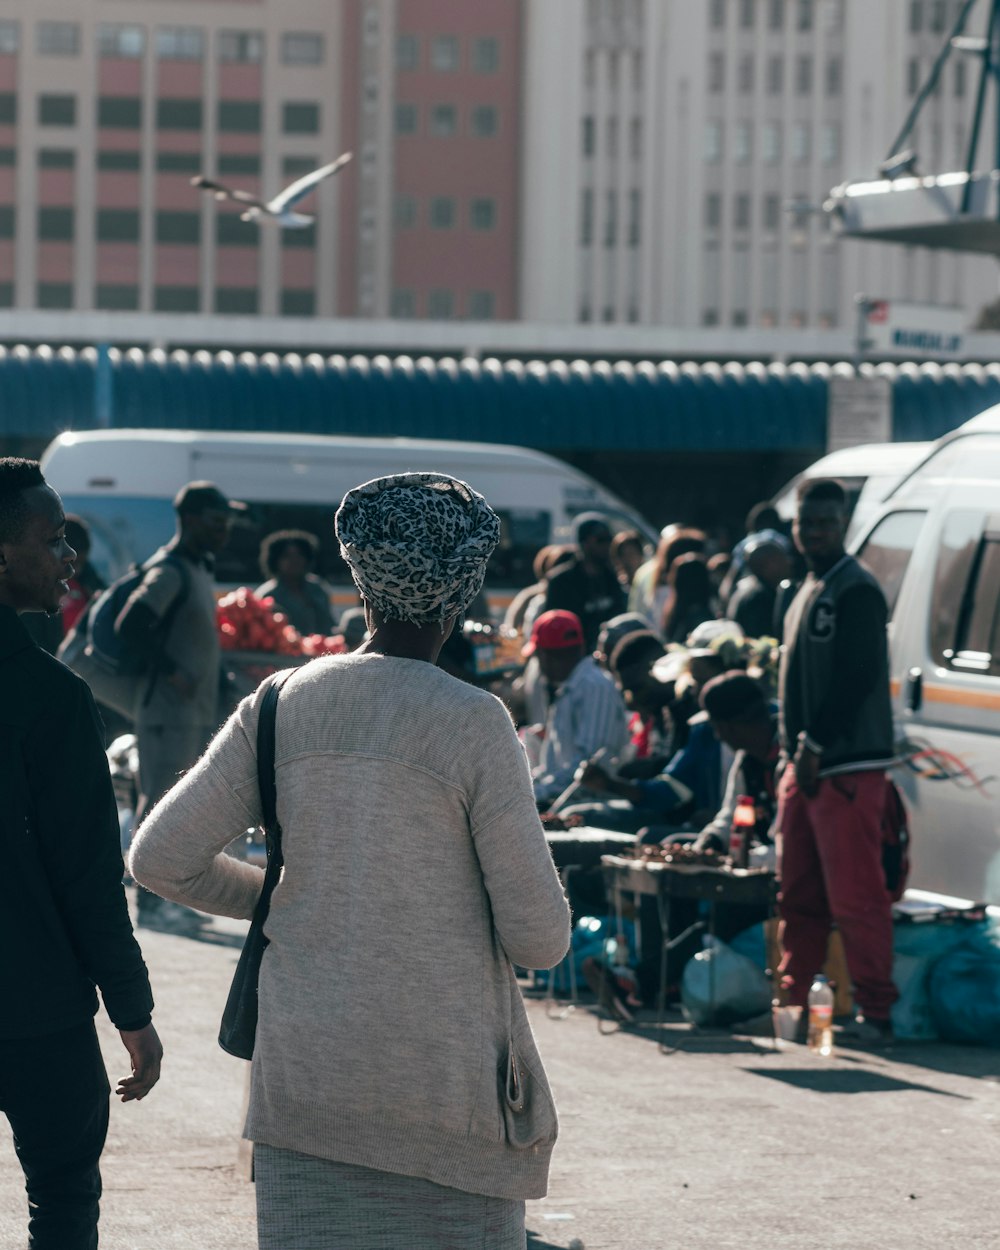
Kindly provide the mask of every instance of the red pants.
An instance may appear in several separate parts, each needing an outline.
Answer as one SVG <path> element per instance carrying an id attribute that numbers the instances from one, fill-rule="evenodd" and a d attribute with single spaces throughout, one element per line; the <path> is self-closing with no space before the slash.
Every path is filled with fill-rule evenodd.
<path id="1" fill-rule="evenodd" d="M 793 767 L 788 765 L 779 783 L 777 827 L 780 833 L 780 939 L 784 953 L 779 971 L 791 1005 L 805 1007 L 812 979 L 825 965 L 830 928 L 835 924 L 841 935 L 858 1008 L 867 1016 L 886 1020 L 898 995 L 892 981 L 892 915 L 882 864 L 882 821 L 887 785 L 883 771 L 856 771 L 822 779 L 814 796 L 808 798 L 797 786 Z"/>

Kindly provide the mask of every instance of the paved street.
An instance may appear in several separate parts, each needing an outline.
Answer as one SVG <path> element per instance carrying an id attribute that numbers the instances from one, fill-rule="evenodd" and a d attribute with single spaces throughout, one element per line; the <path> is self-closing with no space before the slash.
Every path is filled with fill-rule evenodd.
<path id="1" fill-rule="evenodd" d="M 846 1053 L 832 1061 L 815 1060 L 800 1047 L 774 1052 L 767 1041 L 717 1036 L 694 1037 L 675 1019 L 660 1036 L 652 1026 L 603 1037 L 590 1010 L 580 1008 L 567 1019 L 549 1019 L 540 1000 L 529 1007 L 560 1107 L 562 1130 L 548 1199 L 528 1207 L 533 1250 L 567 1247 L 577 1237 L 588 1250 L 741 1250 L 876 1247 L 880 1250 L 987 1250 L 1000 1244 L 996 1178 L 1000 1172 L 1000 1052 L 937 1046 L 897 1047 L 891 1060 Z M 254 1245 L 253 1188 L 238 1176 L 237 1155 L 245 1065 L 224 1055 L 214 1043 L 218 1017 L 235 961 L 240 925 L 214 924 L 203 942 L 149 933 L 142 936 L 158 1002 L 157 1021 L 167 1052 L 162 1082 L 142 1105 L 114 1105 L 106 1159 L 101 1250 L 246 1250 Z M 0 1143 L 0 1250 L 22 1250 L 23 1185 L 8 1139 Z M 115 1033 L 101 1024 L 110 1073 L 117 1079 L 125 1056 Z M 675 1054 L 662 1053 L 659 1040 L 686 1047 Z"/>

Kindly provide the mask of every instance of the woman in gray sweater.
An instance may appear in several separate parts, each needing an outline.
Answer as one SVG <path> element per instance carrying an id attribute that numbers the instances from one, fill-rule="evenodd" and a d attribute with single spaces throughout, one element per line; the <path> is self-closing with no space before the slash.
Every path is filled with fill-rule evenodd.
<path id="1" fill-rule="evenodd" d="M 500 526 L 484 499 L 462 482 L 439 474 L 408 474 L 367 483 L 347 495 L 337 515 L 337 534 L 366 608 L 371 639 L 355 654 L 316 660 L 294 674 L 281 689 L 276 735 L 277 814 L 283 829 L 284 871 L 272 899 L 259 987 L 260 1005 L 246 1136 L 254 1142 L 260 1247 L 286 1250 L 383 1247 L 513 1250 L 525 1246 L 524 1199 L 543 1196 L 557 1127 L 555 1108 L 511 967 L 551 968 L 569 944 L 569 913 L 535 809 L 527 766 L 508 713 L 494 697 L 444 674 L 434 662 L 455 621 L 479 591 Z M 137 880 L 164 897 L 216 914 L 249 918 L 261 889 L 262 871 L 224 855 L 229 840 L 261 819 L 255 753 L 260 691 L 243 702 L 201 760 L 152 812 L 134 841 L 130 868 Z"/>

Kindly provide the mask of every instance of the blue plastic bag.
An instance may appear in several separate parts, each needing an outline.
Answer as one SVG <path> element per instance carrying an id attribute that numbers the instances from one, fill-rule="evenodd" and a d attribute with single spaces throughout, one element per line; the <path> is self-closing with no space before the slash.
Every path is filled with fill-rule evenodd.
<path id="1" fill-rule="evenodd" d="M 993 1046 L 1000 1045 L 1000 930 L 995 926 L 971 933 L 967 941 L 957 946 L 937 962 L 930 976 L 929 993 L 932 1016 L 940 1036 L 946 1041 Z"/>
<path id="2" fill-rule="evenodd" d="M 694 1025 L 730 1025 L 770 1011 L 772 994 L 770 982 L 764 972 L 752 959 L 740 954 L 716 938 L 706 935 L 704 949 L 688 962 L 684 970 L 681 987 L 681 1000 L 685 1015 Z"/>
<path id="3" fill-rule="evenodd" d="M 967 922 L 949 920 L 918 923 L 895 923 L 894 928 L 894 948 L 893 981 L 900 995 L 892 1010 L 893 1029 L 897 1037 L 904 1040 L 936 1040 L 939 1034 L 932 1010 L 930 995 L 930 978 L 939 960 L 974 937 L 978 930 Z"/>

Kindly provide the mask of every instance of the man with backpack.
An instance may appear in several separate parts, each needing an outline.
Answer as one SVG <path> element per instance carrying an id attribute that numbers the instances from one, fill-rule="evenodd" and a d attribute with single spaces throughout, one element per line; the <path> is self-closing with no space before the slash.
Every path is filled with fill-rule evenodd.
<path id="1" fill-rule="evenodd" d="M 159 798 L 195 763 L 217 727 L 220 648 L 217 636 L 214 557 L 228 542 L 233 511 L 237 508 L 213 483 L 198 481 L 185 485 L 173 500 L 179 526 L 174 538 L 145 563 L 143 576 L 129 596 L 114 626 L 123 644 L 141 662 L 145 677 L 137 685 L 133 715 L 139 750 L 139 799 L 136 815 L 136 827 Z M 139 924 L 162 928 L 187 927 L 191 919 L 147 891 L 139 891 Z"/>
<path id="2" fill-rule="evenodd" d="M 146 969 L 129 921 L 114 799 L 98 715 L 86 684 L 32 641 L 21 617 L 30 613 L 57 615 L 73 574 L 75 553 L 67 540 L 62 504 L 34 461 L 0 458 L 0 735 L 0 842 L 3 858 L 0 893 L 0 1109 L 10 1123 L 27 1189 L 30 1245 L 40 1250 L 95 1250 L 102 1181 L 98 1167 L 109 1124 L 109 1084 L 94 1024 L 98 989 L 129 1056 L 132 1074 L 118 1082 L 117 1093 L 126 1102 L 144 1098 L 159 1078 L 162 1049 L 151 1020 L 152 998 Z"/>

